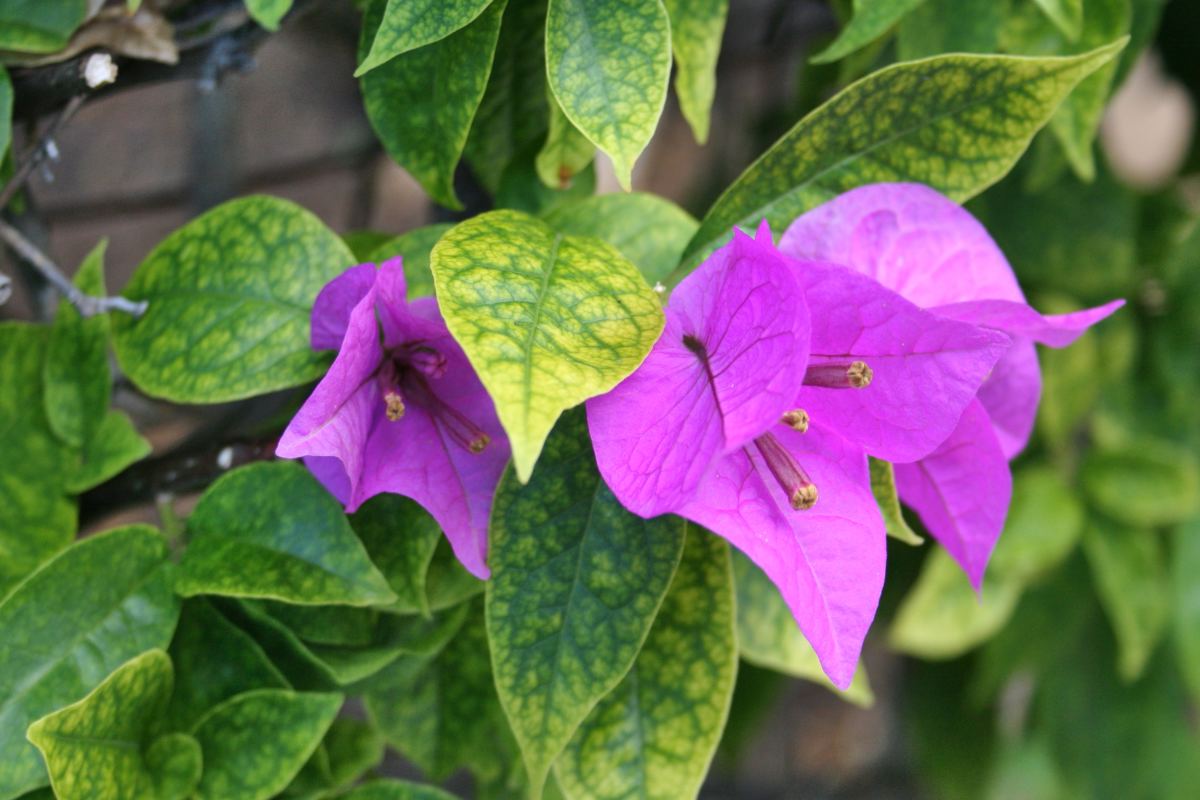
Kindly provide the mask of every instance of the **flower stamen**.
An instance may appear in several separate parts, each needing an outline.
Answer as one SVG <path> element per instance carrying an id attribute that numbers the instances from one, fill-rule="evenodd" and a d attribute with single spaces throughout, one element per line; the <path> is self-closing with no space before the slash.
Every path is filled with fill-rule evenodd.
<path id="1" fill-rule="evenodd" d="M 395 422 L 403 418 L 406 410 L 404 398 L 399 386 L 399 373 L 393 360 L 387 357 L 380 368 L 378 375 L 378 383 L 382 392 L 385 408 L 386 417 L 389 422 Z"/>
<path id="2" fill-rule="evenodd" d="M 827 388 L 849 388 L 860 389 L 868 387 L 873 379 L 873 371 L 865 361 L 857 360 L 848 364 L 842 363 L 818 364 L 809 366 L 806 371 L 804 381 L 805 385 Z"/>
<path id="3" fill-rule="evenodd" d="M 415 398 L 425 410 L 427 410 L 456 443 L 471 453 L 478 454 L 484 451 L 490 442 L 490 437 L 472 421 L 452 406 L 444 402 L 430 388 L 422 372 L 414 371 L 409 373 L 410 378 L 407 384 Z"/>
<path id="4" fill-rule="evenodd" d="M 808 510 L 816 504 L 819 491 L 808 475 L 795 459 L 771 433 L 765 433 L 754 440 L 756 448 L 763 458 L 772 474 L 786 495 L 792 508 L 798 510 Z"/>
<path id="5" fill-rule="evenodd" d="M 810 418 L 807 412 L 803 409 L 794 409 L 784 413 L 781 418 L 781 422 L 791 428 L 801 433 L 807 433 L 810 422 Z"/>

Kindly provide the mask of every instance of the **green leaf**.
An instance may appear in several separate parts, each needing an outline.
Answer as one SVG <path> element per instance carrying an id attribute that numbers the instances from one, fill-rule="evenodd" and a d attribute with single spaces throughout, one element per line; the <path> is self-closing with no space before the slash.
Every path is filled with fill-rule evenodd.
<path id="1" fill-rule="evenodd" d="M 1148 439 L 1138 439 L 1119 449 L 1094 450 L 1088 453 L 1081 472 L 1083 486 L 1091 502 L 1107 515 L 1126 524 L 1138 527 L 1164 526 L 1181 522 L 1195 515 L 1200 508 L 1200 468 L 1194 455 L 1187 449 Z"/>
<path id="2" fill-rule="evenodd" d="M 1025 11 L 1011 16 L 1002 38 L 1006 50 L 1033 55 L 1082 53 L 1129 34 L 1132 17 L 1131 0 L 1088 0 L 1081 28 L 1076 17 L 1073 34 L 1063 34 L 1050 24 L 1046 15 L 1039 14 L 1030 5 L 1018 6 Z M 1061 145 L 1074 172 L 1084 181 L 1091 181 L 1096 175 L 1092 147 L 1119 61 L 1114 60 L 1105 64 L 1080 82 L 1051 119 L 1049 128 Z M 1048 0 L 1042 0 L 1043 6 L 1059 4 Z"/>
<path id="3" fill-rule="evenodd" d="M 527 481 L 547 435 L 561 412 L 612 388 L 641 364 L 662 329 L 664 321 L 660 301 L 635 268 L 614 247 L 596 239 L 558 234 L 545 222 L 515 211 L 498 211 L 477 216 L 448 232 L 433 250 L 432 263 L 438 300 L 448 328 L 463 349 L 495 403 L 499 418 L 509 437 L 518 478 Z"/>
<path id="4" fill-rule="evenodd" d="M 652 194 L 640 193 L 612 193 L 588 197 L 562 204 L 546 213 L 545 220 L 562 233 L 600 238 L 614 246 L 630 261 L 637 265 L 648 283 L 652 285 L 665 279 L 676 266 L 683 251 L 699 223 L 688 213 L 671 202 Z"/>
<path id="5" fill-rule="evenodd" d="M 552 91 L 570 122 L 611 158 L 619 184 L 629 190 L 633 164 L 651 139 L 665 102 L 671 64 L 670 22 L 661 0 L 549 0 L 545 41 L 548 78 Z"/>
<path id="6" fill-rule="evenodd" d="M 272 601 L 260 601 L 252 604 L 286 626 L 307 644 L 342 646 L 364 646 L 370 644 L 379 621 L 380 612 L 375 609 L 337 605 L 300 606 Z"/>
<path id="7" fill-rule="evenodd" d="M 111 408 L 102 418 L 97 429 L 84 445 L 80 462 L 66 479 L 65 487 L 70 493 L 79 494 L 112 478 L 134 463 L 151 454 L 151 446 L 138 432 L 129 418 L 125 413 Z"/>
<path id="8" fill-rule="evenodd" d="M 368 229 L 360 229 L 342 234 L 342 240 L 351 251 L 355 260 L 360 263 L 373 261 L 371 257 L 375 251 L 396 237 L 389 233 Z"/>
<path id="9" fill-rule="evenodd" d="M 366 549 L 372 561 L 379 569 L 399 599 L 387 609 L 399 613 L 430 613 L 426 584 L 427 574 L 442 532 L 435 520 L 417 503 L 399 495 L 381 494 L 368 501 L 350 519 L 350 523 Z"/>
<path id="10" fill-rule="evenodd" d="M 367 116 L 388 153 L 419 182 L 436 202 L 453 209 L 462 209 L 453 187 L 454 170 L 464 150 L 473 118 L 486 90 L 506 0 L 497 0 L 473 21 L 447 37 L 410 51 L 361 77 L 361 85 Z M 366 48 L 367 33 L 380 15 L 382 0 L 376 0 L 367 11 L 360 48 Z M 387 7 L 422 5 L 411 0 L 392 0 Z M 446 6 L 468 6 L 465 1 Z"/>
<path id="11" fill-rule="evenodd" d="M 707 141 L 710 123 L 710 114 L 716 85 L 715 72 L 729 7 L 729 0 L 664 0 L 671 26 L 671 39 L 676 68 L 675 87 L 682 114 L 689 124 L 698 143 L 703 144 Z"/>
<path id="12" fill-rule="evenodd" d="M 1082 535 L 1085 521 L 1084 510 L 1077 496 L 1056 471 L 1044 466 L 1029 466 L 1015 474 L 1011 504 L 1003 533 L 988 564 L 988 581 L 997 576 L 1002 580 L 1025 584 L 1041 578 L 1063 562 L 1074 550 Z M 990 583 L 984 582 L 984 594 L 990 587 Z"/>
<path id="13" fill-rule="evenodd" d="M 169 649 L 175 668 L 174 690 L 164 717 L 164 730 L 187 731 L 213 706 L 238 694 L 259 688 L 290 688 L 288 682 L 253 639 L 215 610 L 205 598 L 193 598 L 184 602 L 178 625 Z"/>
<path id="14" fill-rule="evenodd" d="M 73 32 L 84 20 L 88 10 L 87 0 L 5 0 L 0 6 L 0 50 L 10 50 L 31 53 L 52 53 L 64 48 Z"/>
<path id="15" fill-rule="evenodd" d="M 288 201 L 261 196 L 234 200 L 217 207 L 171 234 L 151 252 L 135 273 L 123 294 L 131 299 L 148 301 L 148 310 L 139 318 L 119 314 L 113 321 L 117 356 L 124 371 L 139 388 L 151 395 L 176 402 L 211 403 L 239 399 L 310 382 L 320 377 L 329 363 L 328 355 L 315 353 L 308 344 L 310 307 L 321 288 L 355 261 L 345 243 L 313 215 Z"/>
<path id="16" fill-rule="evenodd" d="M 536 167 L 536 147 L 529 152 L 520 154 L 507 166 L 494 199 L 495 206 L 500 209 L 510 209 L 536 215 L 543 215 L 561 204 L 594 195 L 596 187 L 596 170 L 594 161 L 576 175 L 567 188 L 557 189 L 546 186 L 538 175 Z"/>
<path id="17" fill-rule="evenodd" d="M 1084 17 L 1084 0 L 1034 0 L 1034 2 L 1046 16 L 1050 20 L 1059 28 L 1066 39 L 1072 41 L 1079 37 Z M 1089 0 L 1089 11 L 1094 0 Z"/>
<path id="18" fill-rule="evenodd" d="M 170 744 L 160 746 L 153 765 L 146 758 L 150 728 L 165 706 L 171 693 L 173 675 L 171 661 L 163 650 L 151 650 L 123 664 L 83 699 L 34 722 L 27 731 L 28 740 L 40 750 L 47 766 L 53 790 L 60 800 L 92 800 L 99 797 L 159 797 L 157 767 L 166 766 L 161 757 Z M 195 783 L 200 779 L 199 752 L 192 750 Z M 169 770 L 173 775 L 181 770 L 176 767 Z"/>
<path id="19" fill-rule="evenodd" d="M 727 543 L 697 527 L 690 527 L 681 562 L 645 643 L 623 681 L 594 708 L 555 765 L 555 774 L 567 798 L 695 798 L 718 745 L 733 694 L 737 665 L 733 579 Z"/>
<path id="20" fill-rule="evenodd" d="M 1010 0 L 925 0 L 901 20 L 897 29 L 897 51 L 900 60 L 909 61 L 950 52 L 963 53 L 992 53 L 998 51 L 1000 30 L 1009 12 Z"/>
<path id="21" fill-rule="evenodd" d="M 190 734 L 172 733 L 154 740 L 145 750 L 144 757 L 147 767 L 154 779 L 156 795 L 159 800 L 183 800 L 190 797 L 200 781 L 203 767 L 203 756 L 198 742 Z"/>
<path id="22" fill-rule="evenodd" d="M 342 704 L 342 696 L 338 694 L 302 693 L 276 689 L 261 689 L 240 694 L 215 707 L 197 723 L 192 735 L 200 742 L 204 758 L 204 772 L 195 796 L 199 800 L 223 800 L 228 797 L 243 800 L 265 800 L 285 788 L 320 743 Z"/>
<path id="23" fill-rule="evenodd" d="M 863 707 L 872 706 L 874 698 L 865 668 L 860 664 L 849 689 L 842 693 L 831 683 L 821 667 L 814 650 L 804 637 L 779 591 L 765 574 L 748 558 L 734 549 L 732 559 L 737 596 L 737 645 L 740 656 L 747 662 L 794 677 L 819 683 L 850 702 Z"/>
<path id="24" fill-rule="evenodd" d="M 558 189 L 570 188 L 573 177 L 592 163 L 596 147 L 568 119 L 547 86 L 548 97 L 549 119 L 547 136 L 534 161 L 539 178 L 547 187 Z"/>
<path id="25" fill-rule="evenodd" d="M 371 681 L 363 701 L 370 717 L 380 728 L 390 744 L 402 753 L 432 779 L 443 780 L 461 766 L 488 773 L 503 769 L 493 751 L 498 730 L 506 728 L 493 679 L 483 618 L 477 607 L 458 634 L 440 652 L 430 656 L 404 656 Z"/>
<path id="26" fill-rule="evenodd" d="M 49 336 L 46 327 L 7 322 L 0 324 L 0 454 L 20 454 L 19 458 L 8 457 L 0 473 L 0 599 L 4 596 L 18 581 L 71 541 L 76 529 L 75 504 L 68 498 L 64 478 L 69 473 L 74 455 L 52 432 L 47 421 L 43 399 L 43 367 Z"/>
<path id="27" fill-rule="evenodd" d="M 1161 541 L 1153 531 L 1098 523 L 1094 519 L 1083 537 L 1083 548 L 1091 568 L 1097 592 L 1113 627 L 1118 645 L 1117 671 L 1124 681 L 1131 682 L 1141 675 L 1155 649 L 1165 633 L 1171 608 L 1171 593 Z"/>
<path id="28" fill-rule="evenodd" d="M 454 608 L 428 618 L 413 616 L 380 615 L 369 641 L 361 645 L 322 644 L 305 641 L 287 625 L 270 614 L 264 605 L 245 602 L 229 611 L 233 620 L 251 633 L 294 684 L 303 688 L 323 689 L 346 686 L 371 677 L 404 655 L 427 655 L 439 650 L 461 626 L 466 614 L 466 607 Z"/>
<path id="29" fill-rule="evenodd" d="M 911 529 L 904 518 L 900 505 L 899 496 L 895 482 L 894 469 L 891 463 L 873 458 L 870 458 L 870 471 L 871 489 L 885 521 L 886 531 L 888 535 L 909 545 L 920 546 L 925 540 Z"/>
<path id="30" fill-rule="evenodd" d="M 858 50 L 882 36 L 906 15 L 921 4 L 925 0 L 854 0 L 854 10 L 852 19 L 831 45 L 810 60 L 814 63 L 820 64 L 834 62 Z"/>
<path id="31" fill-rule="evenodd" d="M 82 697 L 128 659 L 149 649 L 165 647 L 171 636 L 180 608 L 171 590 L 171 578 L 164 540 L 154 529 L 144 526 L 128 526 L 84 539 L 70 547 L 29 577 L 0 603 L 0 630 L 4 631 L 0 654 L 0 797 L 11 797 L 47 783 L 45 769 L 36 749 L 24 739 L 26 727 L 35 720 Z"/>
<path id="32" fill-rule="evenodd" d="M 400 780 L 387 779 L 372 781 L 362 785 L 343 795 L 339 796 L 338 800 L 457 800 L 456 797 L 434 786 L 422 785 Z"/>
<path id="33" fill-rule="evenodd" d="M 1068 92 L 1085 76 L 1113 58 L 1125 43 L 1119 41 L 1084 55 L 1065 58 L 1030 58 L 1003 56 L 950 55 L 885 67 L 850 86 L 802 120 L 745 171 L 709 210 L 683 258 L 687 267 L 730 237 L 733 226 L 754 226 L 765 217 L 780 232 L 799 214 L 851 188 L 877 181 L 921 181 L 959 201 L 970 198 L 1004 176 Z M 675 282 L 687 272 L 676 271 Z"/>
<path id="34" fill-rule="evenodd" d="M 465 149 L 465 154 L 476 176 L 493 196 L 498 192 L 504 172 L 519 156 L 533 151 L 544 139 L 547 131 L 546 72 L 543 46 L 529 44 L 544 39 L 546 0 L 510 0 L 505 10 L 487 89 L 476 113 Z"/>
<path id="35" fill-rule="evenodd" d="M 387 0 L 376 27 L 364 23 L 364 30 L 374 30 L 366 55 L 362 56 L 354 77 L 359 77 L 400 55 L 437 42 L 464 28 L 481 15 L 492 4 L 492 0 L 458 0 L 448 3 L 443 0 Z"/>
<path id="36" fill-rule="evenodd" d="M 925 659 L 938 660 L 955 658 L 972 649 L 997 633 L 1013 615 L 1023 587 L 1020 581 L 989 574 L 984 583 L 981 595 L 975 594 L 962 570 L 944 549 L 938 548 L 930 551 L 916 584 L 905 598 L 889 630 L 888 639 L 890 646 L 903 653 Z"/>
<path id="37" fill-rule="evenodd" d="M 229 472 L 209 487 L 198 503 L 188 523 L 189 542 L 182 559 L 176 589 L 183 596 L 206 594 L 273 599 L 305 605 L 336 603 L 359 606 L 395 602 L 397 598 L 373 564 L 348 523 L 339 503 L 297 462 L 282 461 L 252 464 Z"/>
<path id="38" fill-rule="evenodd" d="M 1195 520 L 1179 528 L 1174 535 L 1174 548 L 1171 563 L 1173 636 L 1179 669 L 1193 698 L 1200 698 L 1200 580 L 1195 579 L 1200 573 L 1200 520 Z"/>
<path id="39" fill-rule="evenodd" d="M 499 696 L 522 751 L 534 795 L 540 793 L 550 765 L 597 702 L 623 679 L 644 641 L 676 569 L 684 543 L 685 527 L 681 519 L 664 516 L 646 521 L 624 510 L 600 477 L 592 455 L 582 408 L 565 416 L 548 441 L 540 468 L 524 487 L 509 470 L 501 480 L 492 510 L 489 560 L 493 575 L 487 586 L 487 626 Z"/>
<path id="40" fill-rule="evenodd" d="M 381 762 L 384 756 L 385 740 L 378 730 L 364 721 L 347 718 L 339 718 L 334 720 L 323 741 L 323 745 L 328 752 L 333 786 L 337 788 L 349 785 Z"/>
<path id="41" fill-rule="evenodd" d="M 375 248 L 364 260 L 373 263 L 380 263 L 398 255 L 403 257 L 403 264 L 408 295 L 409 300 L 434 294 L 433 278 L 430 269 L 430 252 L 443 235 L 454 226 L 448 223 L 441 223 L 417 228 L 391 239 Z"/>
<path id="42" fill-rule="evenodd" d="M 277 30 L 280 22 L 292 6 L 294 0 L 246 0 L 246 6 L 252 18 L 265 28 L 272 31 Z"/>

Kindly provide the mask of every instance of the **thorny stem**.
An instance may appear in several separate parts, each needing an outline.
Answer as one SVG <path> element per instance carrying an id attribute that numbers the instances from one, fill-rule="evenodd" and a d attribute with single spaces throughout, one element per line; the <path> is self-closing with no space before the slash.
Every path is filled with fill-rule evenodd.
<path id="1" fill-rule="evenodd" d="M 17 253 L 20 258 L 35 269 L 68 300 L 84 318 L 111 311 L 121 311 L 135 317 L 142 316 L 148 305 L 146 301 L 134 301 L 120 296 L 98 297 L 85 294 L 69 280 L 52 260 L 8 222 L 0 220 L 0 238 Z"/>

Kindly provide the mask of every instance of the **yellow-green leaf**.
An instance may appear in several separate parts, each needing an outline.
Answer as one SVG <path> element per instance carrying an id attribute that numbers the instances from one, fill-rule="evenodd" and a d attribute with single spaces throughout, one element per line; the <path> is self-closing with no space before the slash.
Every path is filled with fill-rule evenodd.
<path id="1" fill-rule="evenodd" d="M 211 485 L 201 498 L 188 522 L 189 542 L 182 559 L 176 589 L 183 596 L 206 594 L 274 599 L 304 605 L 335 603 L 360 606 L 395 602 L 397 598 L 352 531 L 340 505 L 301 464 L 286 461 L 253 464 L 232 471 Z"/>
<path id="2" fill-rule="evenodd" d="M 649 635 L 627 675 L 613 691 L 603 698 L 583 723 L 554 766 L 559 785 L 569 800 L 602 800 L 635 797 L 647 800 L 668 800 L 696 797 L 725 726 L 737 670 L 734 588 L 727 543 L 699 528 L 689 526 L 682 558 Z"/>
<path id="3" fill-rule="evenodd" d="M 671 26 L 671 39 L 675 62 L 675 87 L 681 111 L 688 122 L 697 141 L 703 145 L 707 140 L 710 124 L 710 115 L 716 84 L 715 72 L 730 0 L 664 0 Z"/>
<path id="4" fill-rule="evenodd" d="M 964 55 L 949 55 L 894 65 L 862 78 L 807 116 L 749 167 L 711 208 L 689 246 L 682 267 L 671 276 L 677 283 L 701 257 L 731 237 L 733 226 L 753 227 L 765 218 L 780 232 L 799 214 L 851 188 L 878 181 L 911 181 L 924 183 L 962 202 L 999 180 L 1008 171 L 1067 94 L 1080 80 L 1114 58 L 1124 45 L 1123 39 L 1083 55 L 1061 58 Z"/>
<path id="5" fill-rule="evenodd" d="M 811 59 L 813 63 L 829 63 L 840 59 L 858 50 L 882 36 L 906 15 L 926 0 L 854 0 L 853 16 L 831 45 Z"/>
<path id="6" fill-rule="evenodd" d="M 1068 41 L 1072 41 L 1079 37 L 1084 16 L 1084 0 L 1032 0 L 1042 11 L 1061 31 Z"/>
<path id="7" fill-rule="evenodd" d="M 265 28 L 272 31 L 277 30 L 284 15 L 292 8 L 293 0 L 246 0 L 246 7 L 253 19 Z"/>
<path id="8" fill-rule="evenodd" d="M 571 122 L 565 115 L 551 92 L 547 88 L 549 113 L 548 131 L 544 142 L 535 159 L 535 167 L 539 177 L 546 186 L 555 189 L 569 188 L 573 177 L 588 166 L 594 158 L 595 146 Z"/>
<path id="9" fill-rule="evenodd" d="M 560 234 L 543 221 L 516 211 L 495 211 L 467 220 L 445 235 L 433 250 L 432 265 L 438 300 L 449 330 L 461 345 L 495 403 L 499 419 L 509 437 L 518 479 L 528 480 L 549 430 L 563 411 L 612 388 L 639 366 L 663 328 L 664 318 L 659 300 L 639 273 L 615 248 L 597 239 Z"/>
<path id="10" fill-rule="evenodd" d="M 918 546 L 925 540 L 910 528 L 903 516 L 900 505 L 898 492 L 895 482 L 894 467 L 888 462 L 870 458 L 870 476 L 872 492 L 884 518 L 887 534 L 907 544 Z"/>
<path id="11" fill-rule="evenodd" d="M 343 241 L 310 213 L 286 200 L 261 196 L 229 201 L 175 231 L 155 248 L 137 270 L 123 294 L 131 299 L 148 301 L 148 309 L 140 319 L 121 314 L 113 320 L 117 356 L 126 375 L 146 393 L 176 402 L 209 403 L 239 399 L 309 382 L 319 378 L 328 366 L 330 356 L 312 351 L 309 341 L 309 315 L 314 298 L 325 284 L 356 262 Z"/>
<path id="12" fill-rule="evenodd" d="M 523 754 L 533 794 L 539 796 L 549 768 L 591 709 L 623 679 L 643 643 L 675 572 L 684 543 L 684 521 L 668 515 L 645 521 L 624 509 L 601 478 L 593 458 L 582 408 L 564 416 L 547 443 L 546 453 L 529 483 L 522 486 L 509 470 L 502 479 L 493 504 L 489 561 L 493 573 L 486 590 L 487 627 L 497 688 L 504 709 Z"/>
<path id="13" fill-rule="evenodd" d="M 436 42 L 465 27 L 483 13 L 493 0 L 386 0 L 386 6 L 367 52 L 355 73 L 356 78 L 399 55 Z"/>
<path id="14" fill-rule="evenodd" d="M 49 772 L 53 791 L 60 800 L 118 800 L 140 798 L 182 798 L 191 792 L 200 780 L 201 756 L 198 744 L 189 737 L 150 741 L 151 729 L 170 697 L 173 677 L 171 660 L 163 650 L 150 650 L 119 667 L 85 698 L 32 723 L 26 737 L 41 751 Z"/>
<path id="15" fill-rule="evenodd" d="M 58 555 L 23 582 L 0 603 L 0 775 L 0 797 L 12 797 L 47 783 L 45 768 L 37 750 L 24 737 L 27 726 L 35 720 L 80 699 L 129 658 L 153 648 L 166 647 L 179 614 L 179 603 L 171 590 L 171 575 L 164 541 L 156 530 L 143 526 L 130 526 L 84 539 Z"/>
<path id="16" fill-rule="evenodd" d="M 662 0 L 548 0 L 545 45 L 549 85 L 568 119 L 592 142 L 611 157 L 619 183 L 629 190 L 633 164 L 653 135 L 665 101 L 671 63 L 670 24 Z"/>

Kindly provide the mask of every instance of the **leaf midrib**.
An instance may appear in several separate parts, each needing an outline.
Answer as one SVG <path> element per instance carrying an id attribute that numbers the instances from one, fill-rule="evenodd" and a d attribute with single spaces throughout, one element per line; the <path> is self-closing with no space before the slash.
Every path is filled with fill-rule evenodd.
<path id="1" fill-rule="evenodd" d="M 523 425 L 528 430 L 531 410 L 533 389 L 532 384 L 532 356 L 534 341 L 537 335 L 550 286 L 552 274 L 557 263 L 560 246 L 564 238 L 562 234 L 556 233 L 545 264 L 541 287 L 535 302 L 533 319 L 523 345 L 523 380 L 524 390 L 522 399 L 523 403 Z"/>

